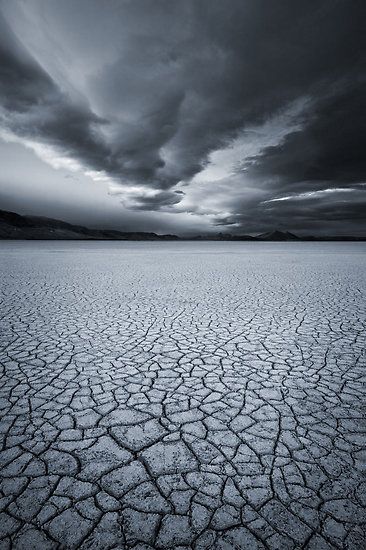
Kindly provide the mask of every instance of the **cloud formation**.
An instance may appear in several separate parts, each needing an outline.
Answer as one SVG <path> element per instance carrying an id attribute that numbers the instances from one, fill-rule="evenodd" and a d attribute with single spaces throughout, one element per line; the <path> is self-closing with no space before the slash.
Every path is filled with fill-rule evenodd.
<path id="1" fill-rule="evenodd" d="M 306 231 L 337 227 L 361 230 L 358 215 L 366 169 L 361 140 L 365 140 L 365 73 L 362 57 L 364 49 L 363 17 L 364 3 L 360 0 L 264 1 L 160 0 L 114 1 L 107 4 L 94 0 L 53 2 L 4 0 L 1 4 L 4 16 L 0 23 L 1 70 L 0 105 L 2 136 L 25 143 L 49 163 L 83 171 L 96 181 L 109 183 L 111 190 L 128 209 L 185 213 L 208 218 L 207 227 L 221 225 L 232 231 L 255 231 L 279 226 Z M 230 170 L 215 177 L 214 154 L 231 150 Z M 301 193 L 345 187 L 355 190 L 351 193 L 315 194 L 305 200 Z M 275 200 L 293 194 L 293 200 Z M 204 185 L 199 179 L 204 172 L 207 176 Z"/>

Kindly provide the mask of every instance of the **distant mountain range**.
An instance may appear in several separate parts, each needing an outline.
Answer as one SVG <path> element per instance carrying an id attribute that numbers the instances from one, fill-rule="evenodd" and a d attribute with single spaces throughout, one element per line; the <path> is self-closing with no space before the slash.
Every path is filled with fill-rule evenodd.
<path id="1" fill-rule="evenodd" d="M 103 230 L 91 229 L 81 226 L 72 224 L 59 220 L 46 217 L 30 216 L 25 216 L 12 212 L 0 210 L 0 239 L 52 240 L 176 240 L 179 238 L 174 235 L 158 235 L 154 233 L 142 232 L 124 232 L 113 230 Z"/>
<path id="2" fill-rule="evenodd" d="M 0 210 L 0 239 L 25 240 L 187 240 L 171 234 L 159 235 L 155 233 L 143 232 L 127 232 L 105 229 L 92 229 L 82 226 L 71 224 L 60 220 L 44 217 L 22 215 L 12 212 Z M 241 241 L 343 241 L 366 241 L 366 237 L 341 236 L 325 237 L 304 236 L 300 237 L 287 231 L 280 231 L 276 230 L 255 236 L 245 235 L 234 235 L 223 233 L 211 235 L 191 237 L 189 240 Z"/>

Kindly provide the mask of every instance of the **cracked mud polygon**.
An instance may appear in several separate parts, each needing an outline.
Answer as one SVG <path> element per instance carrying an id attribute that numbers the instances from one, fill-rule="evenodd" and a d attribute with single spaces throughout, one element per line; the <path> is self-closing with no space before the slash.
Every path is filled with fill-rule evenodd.
<path id="1" fill-rule="evenodd" d="M 365 538 L 364 508 L 366 503 L 364 414 L 365 388 L 366 249 L 364 243 L 0 243 L 1 292 L 1 482 L 0 549 L 200 549 L 362 549 Z"/>

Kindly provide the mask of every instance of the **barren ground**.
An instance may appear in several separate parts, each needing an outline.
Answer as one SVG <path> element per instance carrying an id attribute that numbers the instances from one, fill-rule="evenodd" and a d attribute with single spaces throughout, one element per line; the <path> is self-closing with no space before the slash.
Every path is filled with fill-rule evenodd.
<path id="1" fill-rule="evenodd" d="M 4 242 L 0 244 L 1 307 L 0 336 L 1 371 L 1 436 L 0 549 L 152 549 L 156 548 L 235 549 L 361 549 L 365 537 L 363 507 L 366 503 L 365 442 L 362 406 L 365 402 L 366 245 L 362 243 L 122 243 Z"/>

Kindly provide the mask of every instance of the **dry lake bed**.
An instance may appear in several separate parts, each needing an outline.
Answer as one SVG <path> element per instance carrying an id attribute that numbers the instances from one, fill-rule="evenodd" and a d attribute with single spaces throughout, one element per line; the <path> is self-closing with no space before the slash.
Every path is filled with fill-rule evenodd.
<path id="1" fill-rule="evenodd" d="M 365 538 L 366 479 L 365 475 L 366 243 L 90 242 L 1 242 L 0 247 L 1 302 L 0 339 L 1 385 L 0 405 L 1 425 L 0 548 L 25 550 L 72 549 L 248 549 L 362 549 Z"/>

